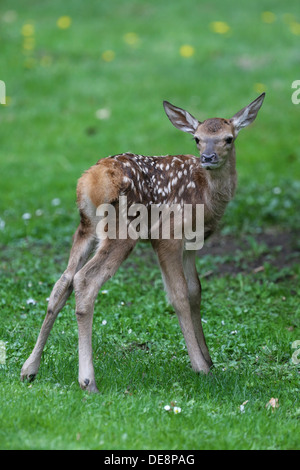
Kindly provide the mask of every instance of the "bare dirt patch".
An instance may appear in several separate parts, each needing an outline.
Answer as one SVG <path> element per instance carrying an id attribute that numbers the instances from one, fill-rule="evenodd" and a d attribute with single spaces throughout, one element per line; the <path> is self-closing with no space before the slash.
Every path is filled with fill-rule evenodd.
<path id="1" fill-rule="evenodd" d="M 214 274 L 222 275 L 227 273 L 236 274 L 242 272 L 258 272 L 264 270 L 264 264 L 268 263 L 281 270 L 300 262 L 300 233 L 289 231 L 279 231 L 274 229 L 263 233 L 248 237 L 235 238 L 229 235 L 223 236 L 216 234 L 206 241 L 204 246 L 198 253 L 199 257 L 210 255 L 218 257 L 225 257 L 224 261 L 218 264 L 217 269 L 207 273 L 207 275 Z"/>

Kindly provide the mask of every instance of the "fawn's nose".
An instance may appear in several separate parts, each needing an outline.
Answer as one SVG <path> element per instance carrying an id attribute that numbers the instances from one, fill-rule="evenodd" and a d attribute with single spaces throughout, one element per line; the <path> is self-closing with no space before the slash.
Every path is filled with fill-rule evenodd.
<path id="1" fill-rule="evenodd" d="M 202 153 L 201 156 L 201 162 L 204 163 L 216 163 L 218 160 L 218 158 L 216 153 L 212 153 L 208 154 Z"/>

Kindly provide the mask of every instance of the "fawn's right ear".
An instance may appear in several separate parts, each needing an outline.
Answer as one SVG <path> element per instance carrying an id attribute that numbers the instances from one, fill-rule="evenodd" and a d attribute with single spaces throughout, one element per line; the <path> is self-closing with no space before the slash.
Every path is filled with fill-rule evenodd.
<path id="1" fill-rule="evenodd" d="M 194 135 L 195 132 L 200 124 L 198 120 L 193 117 L 190 113 L 184 110 L 173 105 L 167 101 L 163 101 L 163 105 L 166 113 L 169 119 L 176 128 L 183 131 Z"/>

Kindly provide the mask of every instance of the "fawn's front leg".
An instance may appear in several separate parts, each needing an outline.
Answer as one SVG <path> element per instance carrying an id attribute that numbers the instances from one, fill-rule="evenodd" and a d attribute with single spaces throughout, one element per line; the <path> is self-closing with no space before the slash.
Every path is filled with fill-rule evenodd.
<path id="1" fill-rule="evenodd" d="M 189 292 L 187 282 L 185 278 L 182 261 L 182 240 L 159 240 L 152 243 L 156 252 L 157 252 L 163 278 L 167 293 L 170 301 L 173 306 L 178 317 L 179 322 L 186 344 L 192 367 L 197 372 L 209 373 L 210 367 L 201 348 L 196 335 L 189 298 Z"/>
<path id="2" fill-rule="evenodd" d="M 208 347 L 207 347 L 203 330 L 200 311 L 201 301 L 201 285 L 196 268 L 195 262 L 196 252 L 191 250 L 188 250 L 183 252 L 183 262 L 184 272 L 187 283 L 189 295 L 189 299 L 191 311 L 192 320 L 194 328 L 195 335 L 197 339 L 199 346 L 208 365 L 212 368 L 213 363 L 209 353 Z"/>

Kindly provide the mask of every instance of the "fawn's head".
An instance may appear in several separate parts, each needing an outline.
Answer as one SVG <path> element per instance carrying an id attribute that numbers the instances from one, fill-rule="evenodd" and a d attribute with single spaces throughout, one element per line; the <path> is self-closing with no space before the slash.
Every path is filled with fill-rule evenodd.
<path id="1" fill-rule="evenodd" d="M 172 124 L 177 128 L 193 135 L 200 154 L 200 160 L 202 168 L 209 170 L 213 170 L 222 167 L 231 154 L 234 147 L 234 142 L 240 130 L 253 122 L 256 117 L 265 97 L 265 93 L 262 93 L 258 98 L 234 115 L 231 119 L 215 118 L 210 119 L 200 122 L 192 116 L 189 112 L 177 107 L 166 101 L 163 102 L 165 111 Z"/>

